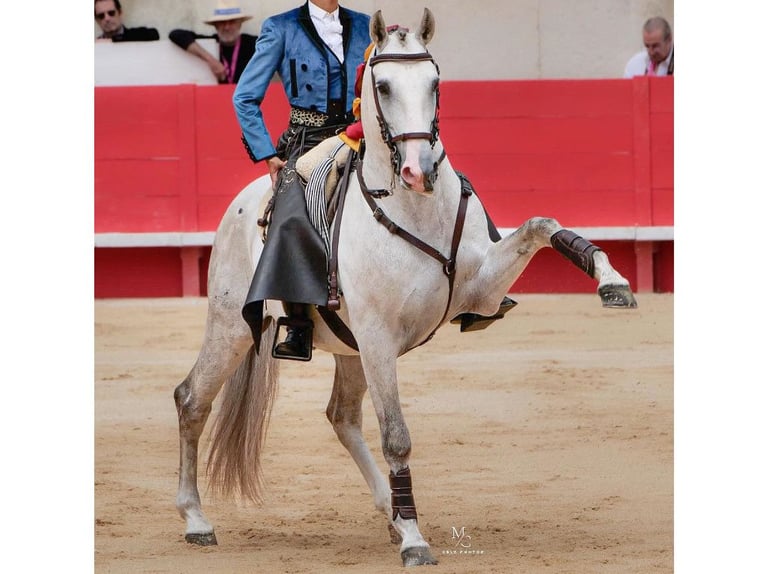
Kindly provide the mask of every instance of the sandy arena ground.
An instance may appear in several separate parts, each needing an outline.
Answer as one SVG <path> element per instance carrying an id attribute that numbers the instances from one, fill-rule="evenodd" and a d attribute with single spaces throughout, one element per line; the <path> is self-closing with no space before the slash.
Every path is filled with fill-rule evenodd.
<path id="1" fill-rule="evenodd" d="M 673 571 L 673 295 L 641 294 L 637 311 L 603 310 L 596 295 L 519 295 L 519 307 L 485 331 L 461 334 L 455 326 L 444 327 L 431 342 L 399 360 L 400 395 L 414 446 L 410 464 L 421 529 L 441 564 L 426 571 L 445 573 L 669 573 Z M 324 414 L 332 383 L 332 356 L 318 351 L 310 363 L 282 361 L 280 387 L 264 455 L 266 490 L 263 508 L 203 495 L 203 506 L 216 529 L 218 547 L 195 547 L 184 542 L 184 524 L 174 507 L 178 472 L 178 433 L 172 393 L 193 364 L 203 333 L 206 299 L 153 299 L 149 300 L 98 300 L 95 305 L 95 571 L 113 573 L 386 573 L 403 571 L 396 545 L 390 544 L 384 517 L 376 512 L 361 474 L 338 441 Z M 377 423 L 368 394 L 365 400 L 365 435 L 384 473 Z"/>

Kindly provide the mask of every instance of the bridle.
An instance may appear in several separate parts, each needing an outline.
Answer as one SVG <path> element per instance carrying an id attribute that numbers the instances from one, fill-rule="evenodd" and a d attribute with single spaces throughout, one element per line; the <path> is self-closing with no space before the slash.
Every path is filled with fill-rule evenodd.
<path id="1" fill-rule="evenodd" d="M 442 265 L 442 269 L 448 280 L 448 294 L 447 303 L 441 320 L 437 326 L 419 346 L 430 340 L 446 318 L 452 301 L 456 268 L 456 258 L 462 236 L 468 201 L 473 192 L 469 182 L 461 177 L 461 196 L 458 206 L 449 254 L 445 255 L 438 250 L 393 222 L 377 204 L 374 198 L 391 194 L 386 190 L 370 190 L 364 181 L 361 155 L 357 167 L 357 176 L 364 199 L 370 208 L 374 218 L 392 234 L 397 235 Z M 436 104 L 430 132 L 408 132 L 392 136 L 388 124 L 383 115 L 379 100 L 374 74 L 374 65 L 381 62 L 431 61 L 439 72 L 439 67 L 428 52 L 412 54 L 384 54 L 372 56 L 369 61 L 371 78 L 375 103 L 382 136 L 391 153 L 391 162 L 397 175 L 399 175 L 401 158 L 395 145 L 396 142 L 411 139 L 429 139 L 432 150 L 438 138 L 439 87 L 436 88 Z M 447 155 L 443 149 L 439 159 L 434 162 L 433 179 L 435 181 L 439 165 Z"/>
<path id="2" fill-rule="evenodd" d="M 412 54 L 382 54 L 371 56 L 367 64 L 370 68 L 370 72 L 373 90 L 373 98 L 377 112 L 377 118 L 381 131 L 382 139 L 390 150 L 391 162 L 396 176 L 400 176 L 401 164 L 401 156 L 396 146 L 397 142 L 413 139 L 428 139 L 432 149 L 438 140 L 439 130 L 439 86 L 436 87 L 436 100 L 434 114 L 431 124 L 431 132 L 407 132 L 392 136 L 389 124 L 385 119 L 380 102 L 377 86 L 374 74 L 374 66 L 383 62 L 408 62 L 429 61 L 433 63 L 439 75 L 439 68 L 431 54 L 427 52 Z M 435 162 L 434 167 L 435 172 L 439 162 Z"/>

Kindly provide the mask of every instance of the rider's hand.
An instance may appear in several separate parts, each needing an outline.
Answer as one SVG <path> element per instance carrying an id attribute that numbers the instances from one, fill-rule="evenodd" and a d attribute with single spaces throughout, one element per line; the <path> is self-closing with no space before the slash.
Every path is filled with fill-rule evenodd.
<path id="1" fill-rule="evenodd" d="M 273 156 L 267 160 L 267 164 L 272 183 L 272 187 L 276 190 L 276 185 L 279 174 L 286 164 L 286 162 L 282 160 L 277 156 Z"/>

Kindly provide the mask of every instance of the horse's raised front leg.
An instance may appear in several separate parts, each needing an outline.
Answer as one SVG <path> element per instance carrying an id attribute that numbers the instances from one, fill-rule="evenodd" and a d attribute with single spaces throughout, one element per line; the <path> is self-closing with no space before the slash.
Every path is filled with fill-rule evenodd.
<path id="1" fill-rule="evenodd" d="M 383 344 L 368 352 L 362 352 L 362 363 L 380 428 L 383 455 L 390 468 L 389 481 L 391 489 L 390 513 L 389 518 L 394 528 L 402 538 L 400 553 L 404 566 L 438 564 L 432 555 L 428 544 L 419 531 L 409 463 L 411 448 L 411 439 L 401 409 L 398 392 L 396 373 L 396 354 L 388 356 L 380 351 Z"/>
<path id="2" fill-rule="evenodd" d="M 188 376 L 173 392 L 179 421 L 180 455 L 179 484 L 175 506 L 186 522 L 185 538 L 187 542 L 202 545 L 213 545 L 217 543 L 212 524 L 207 519 L 202 511 L 197 482 L 198 452 L 199 440 L 211 410 L 212 404 L 222 385 L 239 365 L 251 343 L 251 336 L 237 309 L 221 312 L 229 316 L 217 318 L 222 321 L 229 321 L 226 336 L 214 331 L 214 311 L 210 311 L 204 342 L 195 363 Z"/>
<path id="3" fill-rule="evenodd" d="M 617 272 L 610 264 L 607 256 L 600 248 L 568 229 L 561 229 L 552 235 L 550 240 L 551 246 L 592 277 L 599 281 L 598 292 L 604 307 L 624 308 L 622 307 L 634 308 L 638 306 L 630 288 L 628 281 Z"/>
<path id="4" fill-rule="evenodd" d="M 563 228 L 555 219 L 536 217 L 528 220 L 515 231 L 490 247 L 490 254 L 482 271 L 490 284 L 495 285 L 504 292 L 515 282 L 538 250 L 544 247 L 552 247 L 593 278 L 598 281 L 598 292 L 604 307 L 615 307 L 632 308 L 637 306 L 628 281 L 612 267 L 606 254 L 598 247 L 570 230 Z M 502 277 L 502 282 L 492 282 L 493 278 Z M 489 302 L 501 299 L 502 293 L 496 293 L 501 297 L 495 297 Z"/>
<path id="5" fill-rule="evenodd" d="M 362 433 L 362 402 L 367 389 L 367 385 L 359 356 L 334 355 L 336 365 L 333 389 L 331 397 L 327 407 L 326 414 L 334 429 L 339 440 L 348 451 L 359 468 L 372 494 L 375 507 L 388 518 L 392 513 L 389 485 L 375 461 Z M 389 530 L 393 542 L 400 543 L 402 538 L 389 522 Z"/>

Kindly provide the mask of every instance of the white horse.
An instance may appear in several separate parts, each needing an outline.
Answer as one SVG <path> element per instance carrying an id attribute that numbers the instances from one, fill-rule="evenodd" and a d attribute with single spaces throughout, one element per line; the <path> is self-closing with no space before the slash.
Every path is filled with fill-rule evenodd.
<path id="1" fill-rule="evenodd" d="M 425 47 L 433 37 L 435 21 L 427 8 L 416 32 L 401 28 L 389 32 L 379 10 L 371 19 L 370 31 L 375 47 L 363 76 L 362 121 L 366 137 L 363 162 L 358 164 L 359 177 L 351 177 L 339 232 L 338 279 L 342 296 L 338 315 L 351 330 L 358 345 L 358 352 L 338 338 L 312 307 L 315 347 L 333 354 L 336 366 L 333 388 L 326 414 L 339 439 L 358 466 L 371 491 L 375 507 L 386 515 L 393 539 L 401 540 L 400 553 L 405 566 L 437 563 L 419 529 L 409 469 L 411 444 L 397 390 L 397 358 L 425 341 L 443 324 L 463 313 L 493 316 L 510 288 L 539 249 L 552 246 L 596 279 L 604 307 L 636 307 L 628 282 L 611 265 L 605 253 L 550 218 L 531 218 L 509 236 L 493 242 L 488 235 L 486 214 L 476 195 L 461 193 L 461 183 L 438 137 L 438 69 Z M 256 222 L 260 206 L 272 187 L 266 175 L 243 189 L 228 208 L 217 231 L 210 261 L 208 291 L 209 306 L 204 341 L 193 369 L 174 392 L 180 428 L 180 475 L 176 506 L 186 522 L 186 541 L 203 545 L 216 544 L 214 529 L 202 511 L 197 484 L 198 443 L 216 395 L 226 382 L 219 414 L 213 430 L 208 465 L 211 488 L 260 501 L 260 455 L 277 383 L 278 363 L 270 354 L 276 319 L 285 313 L 278 302 L 267 302 L 258 353 L 241 311 L 263 245 Z M 361 426 L 362 400 L 368 388 L 376 411 L 389 481 L 379 469 L 363 437 Z M 362 189 L 387 191 L 390 195 L 374 200 L 379 209 L 375 217 Z M 407 242 L 408 233 L 430 246 L 432 253 Z"/>

